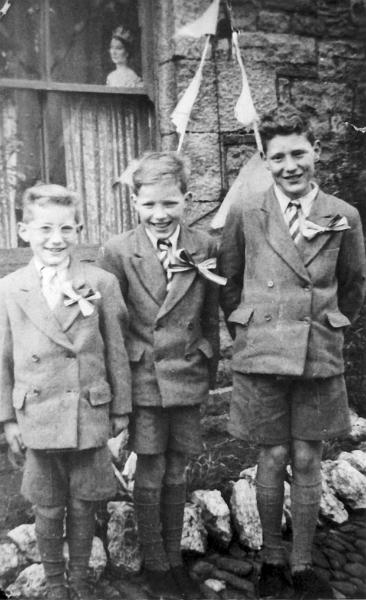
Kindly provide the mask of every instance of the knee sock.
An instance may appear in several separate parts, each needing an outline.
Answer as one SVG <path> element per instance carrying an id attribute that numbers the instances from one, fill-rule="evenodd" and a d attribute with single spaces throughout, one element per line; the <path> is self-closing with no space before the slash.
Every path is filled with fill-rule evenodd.
<path id="1" fill-rule="evenodd" d="M 185 501 L 186 501 L 186 486 L 184 482 L 180 484 L 169 484 L 163 485 L 162 491 L 161 506 L 162 534 L 165 548 L 170 565 L 174 567 L 182 564 L 181 547 L 181 541 L 183 525 Z"/>
<path id="2" fill-rule="evenodd" d="M 156 571 L 167 571 L 170 567 L 169 562 L 164 547 L 161 532 L 160 503 L 160 489 L 143 487 L 135 485 L 134 494 L 134 503 L 140 541 L 142 546 L 144 557 L 144 564 L 146 569 Z"/>
<path id="3" fill-rule="evenodd" d="M 37 543 L 45 573 L 47 582 L 49 588 L 59 587 L 65 585 L 65 562 L 63 554 L 63 518 L 56 519 L 47 517 L 40 511 L 36 509 L 35 527 Z"/>
<path id="4" fill-rule="evenodd" d="M 281 529 L 284 495 L 284 483 L 282 482 L 276 486 L 268 486 L 257 481 L 256 486 L 257 504 L 263 532 L 263 560 L 268 563 L 275 564 L 285 564 L 287 561 L 286 551 L 282 541 L 282 533 Z"/>
<path id="5" fill-rule="evenodd" d="M 88 568 L 95 528 L 95 502 L 82 501 L 78 500 L 78 506 L 76 507 L 71 500 L 67 507 L 66 528 L 66 532 L 69 549 L 69 578 L 86 579 L 88 575 Z"/>
<path id="6" fill-rule="evenodd" d="M 291 484 L 291 508 L 293 536 L 293 543 L 291 557 L 291 565 L 292 571 L 300 570 L 312 564 L 311 550 L 316 527 L 320 503 L 322 488 L 321 481 L 314 484 L 305 486 L 295 483 Z"/>

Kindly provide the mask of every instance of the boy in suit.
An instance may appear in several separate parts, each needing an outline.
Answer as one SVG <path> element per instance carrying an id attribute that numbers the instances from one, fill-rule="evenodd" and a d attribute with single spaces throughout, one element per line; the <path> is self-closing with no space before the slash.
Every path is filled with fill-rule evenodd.
<path id="1" fill-rule="evenodd" d="M 130 408 L 130 370 L 124 342 L 124 332 L 127 327 L 127 311 L 115 277 L 94 266 L 80 262 L 72 256 L 81 226 L 79 209 L 76 196 L 64 187 L 52 184 L 36 186 L 25 191 L 23 207 L 23 222 L 19 224 L 19 235 L 30 244 L 34 256 L 29 264 L 0 280 L 0 374 L 1 386 L 0 417 L 10 449 L 18 455 L 27 449 L 21 492 L 35 505 L 37 541 L 48 584 L 48 600 L 92 600 L 97 599 L 88 582 L 88 564 L 92 545 L 96 502 L 109 498 L 115 494 L 113 473 L 107 447 L 111 419 L 113 436 L 127 427 Z M 63 553 L 63 529 L 66 506 L 66 534 L 69 546 L 68 587 L 66 583 Z"/>
<path id="2" fill-rule="evenodd" d="M 293 542 L 291 557 L 292 583 L 299 598 L 333 598 L 332 588 L 312 569 L 311 548 L 317 520 L 321 494 L 321 469 L 322 441 L 348 433 L 349 421 L 342 352 L 344 329 L 357 317 L 364 298 L 365 268 L 364 242 L 358 210 L 338 198 L 322 192 L 314 181 L 314 167 L 319 157 L 320 148 L 304 116 L 291 106 L 278 108 L 262 118 L 261 131 L 267 166 L 273 177 L 274 185 L 264 193 L 252 198 L 244 198 L 231 208 L 224 230 L 219 269 L 229 280 L 222 292 L 222 306 L 234 340 L 233 357 L 233 392 L 229 429 L 235 437 L 256 442 L 260 445 L 257 478 L 257 502 L 263 530 L 263 566 L 259 580 L 259 596 L 282 596 L 286 585 L 286 557 L 281 538 L 281 523 L 286 466 L 290 459 L 292 470 L 291 499 Z"/>
<path id="3" fill-rule="evenodd" d="M 183 219 L 187 190 L 187 177 L 183 161 L 174 153 L 156 152 L 144 155 L 133 174 L 135 204 L 141 224 L 134 230 L 115 237 L 106 244 L 100 264 L 117 276 L 129 312 L 130 326 L 127 342 L 127 351 L 131 362 L 133 410 L 130 435 L 137 458 L 134 499 L 140 538 L 144 553 L 145 573 L 151 595 L 166 598 L 182 595 L 186 598 L 198 598 L 200 592 L 183 567 L 180 546 L 186 496 L 185 475 L 187 456 L 198 453 L 201 448 L 199 425 L 200 417 L 200 404 L 207 396 L 209 388 L 209 371 L 214 381 L 218 350 L 218 290 L 211 282 L 200 275 L 196 266 L 207 259 L 215 257 L 216 243 L 207 235 L 184 226 Z M 179 261 L 182 271 L 173 273 L 168 264 Z M 185 249 L 187 254 L 178 253 L 182 260 L 177 260 L 177 251 Z"/>

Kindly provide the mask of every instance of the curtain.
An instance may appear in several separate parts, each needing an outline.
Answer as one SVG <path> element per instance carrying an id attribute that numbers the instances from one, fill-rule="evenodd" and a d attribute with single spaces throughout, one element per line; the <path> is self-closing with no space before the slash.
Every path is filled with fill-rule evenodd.
<path id="1" fill-rule="evenodd" d="M 144 97 L 122 98 L 118 96 L 67 94 L 63 100 L 62 115 L 67 185 L 79 194 L 82 204 L 84 228 L 82 238 L 83 243 L 97 244 L 102 243 L 112 235 L 133 228 L 136 224 L 137 218 L 131 202 L 128 186 L 117 181 L 129 162 L 151 147 L 152 142 L 151 119 L 147 102 Z"/>
<path id="2" fill-rule="evenodd" d="M 5 92 L 0 95 L 0 248 L 9 248 L 17 246 L 17 235 L 15 205 L 17 178 L 17 154 L 19 147 L 19 142 L 17 138 L 17 129 L 16 108 L 10 96 Z"/>

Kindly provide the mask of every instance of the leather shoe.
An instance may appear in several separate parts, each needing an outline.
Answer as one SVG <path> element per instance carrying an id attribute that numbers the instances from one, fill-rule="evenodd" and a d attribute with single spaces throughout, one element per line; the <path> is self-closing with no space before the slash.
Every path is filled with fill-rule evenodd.
<path id="1" fill-rule="evenodd" d="M 329 600 L 335 598 L 333 589 L 325 578 L 317 574 L 312 567 L 308 567 L 299 571 L 295 571 L 292 575 L 293 583 L 296 597 L 302 600 Z"/>

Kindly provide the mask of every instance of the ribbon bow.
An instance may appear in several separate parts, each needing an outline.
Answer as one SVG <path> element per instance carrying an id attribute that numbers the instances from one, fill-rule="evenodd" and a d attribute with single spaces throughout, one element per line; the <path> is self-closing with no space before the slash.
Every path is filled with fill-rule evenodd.
<path id="1" fill-rule="evenodd" d="M 333 216 L 326 226 L 321 226 L 308 220 L 304 221 L 302 229 L 302 234 L 307 240 L 311 240 L 317 235 L 326 232 L 333 232 L 342 231 L 350 228 L 346 217 L 338 215 Z"/>
<path id="2" fill-rule="evenodd" d="M 214 283 L 222 286 L 226 285 L 227 279 L 210 271 L 217 267 L 217 262 L 216 258 L 210 258 L 200 263 L 196 263 L 186 249 L 178 249 L 173 256 L 180 262 L 169 264 L 169 269 L 172 273 L 185 272 L 193 269 L 206 279 Z"/>
<path id="3" fill-rule="evenodd" d="M 84 317 L 90 316 L 94 311 L 94 307 L 90 301 L 100 299 L 101 295 L 98 291 L 94 293 L 92 290 L 89 290 L 86 296 L 84 297 L 75 291 L 72 286 L 72 282 L 69 280 L 62 283 L 61 287 L 63 294 L 68 297 L 64 301 L 64 306 L 69 306 L 77 302 L 79 306 L 81 312 Z"/>

